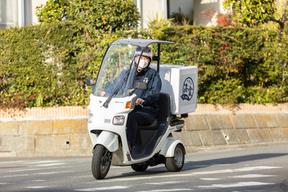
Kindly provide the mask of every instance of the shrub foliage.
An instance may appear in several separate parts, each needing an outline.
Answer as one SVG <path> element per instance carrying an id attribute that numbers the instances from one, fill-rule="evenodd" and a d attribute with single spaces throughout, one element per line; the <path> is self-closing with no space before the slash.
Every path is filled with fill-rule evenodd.
<path id="1" fill-rule="evenodd" d="M 188 64 L 199 66 L 199 101 L 205 103 L 257 103 L 288 102 L 288 78 L 287 74 L 288 70 L 287 63 L 287 36 L 281 43 L 281 47 L 279 47 L 278 36 L 277 32 L 264 30 L 253 28 L 209 28 L 199 27 L 183 26 L 181 27 L 168 27 L 162 29 L 162 33 L 154 32 L 159 38 L 176 42 L 174 46 L 167 47 L 164 51 L 164 62 Z M 284 62 L 279 64 L 279 60 Z"/>
<path id="2" fill-rule="evenodd" d="M 38 8 L 37 12 L 40 22 L 45 23 L 56 23 L 62 21 L 66 21 L 73 22 L 84 25 L 88 25 L 95 29 L 104 31 L 108 31 L 113 32 L 117 30 L 126 30 L 132 28 L 137 27 L 138 22 L 139 18 L 139 14 L 137 8 L 132 0 L 71 0 L 48 0 L 44 6 Z"/>
<path id="3" fill-rule="evenodd" d="M 276 32 L 264 30 L 247 28 L 208 28 L 188 26 L 176 27 L 161 27 L 149 32 L 139 32 L 131 31 L 112 33 L 100 33 L 92 27 L 83 27 L 70 23 L 55 23 L 57 24 L 42 25 L 4 30 L 0 30 L 0 107 L 24 107 L 45 106 L 86 105 L 90 91 L 83 83 L 87 76 L 96 77 L 102 57 L 109 43 L 121 37 L 134 37 L 139 36 L 174 41 L 175 44 L 163 46 L 162 61 L 164 63 L 195 65 L 199 66 L 199 90 L 198 95 L 200 103 L 275 103 L 288 101 L 288 55 L 287 51 L 288 45 L 286 35 L 279 46 L 279 37 Z M 279 64 L 279 60 L 284 61 Z"/>

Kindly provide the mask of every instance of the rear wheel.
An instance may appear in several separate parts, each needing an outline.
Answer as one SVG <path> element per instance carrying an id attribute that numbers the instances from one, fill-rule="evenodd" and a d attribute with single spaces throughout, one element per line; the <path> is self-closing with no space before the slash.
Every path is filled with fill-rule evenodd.
<path id="1" fill-rule="evenodd" d="M 174 157 L 167 157 L 166 160 L 165 165 L 168 171 L 174 172 L 179 171 L 183 168 L 184 164 L 185 156 L 185 150 L 183 146 L 184 145 L 178 144 L 177 145 L 174 150 Z"/>
<path id="2" fill-rule="evenodd" d="M 100 145 L 96 145 L 96 146 L 93 152 L 92 163 L 92 173 L 95 179 L 103 179 L 107 174 L 110 168 L 110 167 L 112 160 L 112 153 L 105 148 L 104 146 Z"/>
<path id="3" fill-rule="evenodd" d="M 135 164 L 131 165 L 131 167 L 134 171 L 138 172 L 142 172 L 146 171 L 147 167 L 148 169 L 148 164 L 146 163 L 141 163 L 139 164 Z"/>

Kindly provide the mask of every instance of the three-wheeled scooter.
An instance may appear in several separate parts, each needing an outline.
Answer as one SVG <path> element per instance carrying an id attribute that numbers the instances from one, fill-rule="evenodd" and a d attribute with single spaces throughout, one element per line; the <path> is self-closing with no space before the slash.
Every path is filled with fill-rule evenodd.
<path id="1" fill-rule="evenodd" d="M 190 112 L 195 111 L 197 94 L 197 68 L 171 65 L 160 65 L 160 47 L 164 44 L 171 44 L 172 42 L 156 40 L 138 39 L 120 39 L 110 44 L 105 54 L 95 84 L 90 80 L 86 83 L 92 86 L 93 93 L 90 96 L 88 127 L 90 137 L 93 145 L 92 172 L 93 176 L 97 179 L 102 179 L 107 175 L 111 164 L 115 165 L 130 166 L 137 172 L 144 172 L 149 166 L 153 166 L 164 163 L 168 171 L 179 171 L 183 168 L 185 157 L 185 149 L 183 144 L 180 140 L 173 138 L 172 133 L 181 131 L 184 125 L 184 118 Z M 130 149 L 126 131 L 127 118 L 130 112 L 134 109 L 136 97 L 133 87 L 137 64 L 134 63 L 134 55 L 137 48 L 143 49 L 148 46 L 153 47 L 157 54 L 153 56 L 153 60 L 151 66 L 157 70 L 160 75 L 162 83 L 162 87 L 158 104 L 160 111 L 157 120 L 150 124 L 140 127 L 141 147 L 137 152 Z M 105 88 L 112 84 L 114 89 L 109 93 L 105 92 Z M 121 75 L 122 77 L 116 81 L 114 80 Z"/>

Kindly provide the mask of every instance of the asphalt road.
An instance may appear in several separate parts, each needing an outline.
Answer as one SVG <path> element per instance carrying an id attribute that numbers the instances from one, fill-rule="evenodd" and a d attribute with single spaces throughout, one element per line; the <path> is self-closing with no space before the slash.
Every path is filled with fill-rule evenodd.
<path id="1" fill-rule="evenodd" d="M 211 151 L 207 152 L 196 152 L 192 154 L 187 154 L 184 169 L 183 171 L 174 173 L 167 172 L 164 165 L 149 168 L 145 173 L 136 173 L 129 167 L 118 167 L 112 166 L 105 180 L 98 181 L 93 178 L 90 169 L 91 161 L 91 157 L 67 158 L 42 158 L 24 159 L 18 158 L 0 159 L 0 192 L 17 191 L 21 192 L 36 191 L 49 191 L 53 192 L 76 191 L 74 192 L 105 191 L 158 192 L 191 191 L 234 192 L 288 192 L 288 144 L 277 145 L 257 147 L 252 147 L 241 149 Z"/>

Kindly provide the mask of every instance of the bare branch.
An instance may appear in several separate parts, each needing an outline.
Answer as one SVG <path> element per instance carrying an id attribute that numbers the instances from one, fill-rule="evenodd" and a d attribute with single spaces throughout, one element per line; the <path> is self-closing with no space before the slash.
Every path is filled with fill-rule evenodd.
<path id="1" fill-rule="evenodd" d="M 274 18 L 275 17 L 270 17 L 272 18 L 267 19 L 267 21 L 272 21 L 278 23 L 280 26 L 284 24 L 284 22 L 282 20 Z"/>

